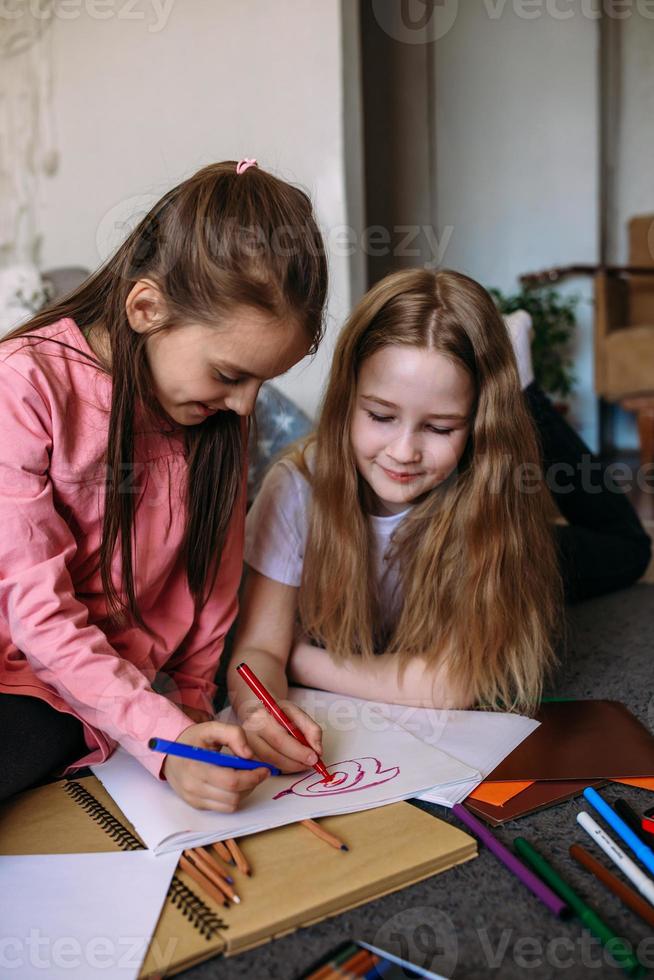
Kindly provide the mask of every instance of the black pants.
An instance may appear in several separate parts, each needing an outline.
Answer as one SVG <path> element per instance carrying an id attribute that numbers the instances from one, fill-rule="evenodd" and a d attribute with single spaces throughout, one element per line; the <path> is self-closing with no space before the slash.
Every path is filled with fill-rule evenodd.
<path id="1" fill-rule="evenodd" d="M 650 560 L 651 543 L 627 498 L 610 486 L 604 471 L 582 441 L 536 385 L 531 384 L 524 395 L 540 436 L 544 469 L 549 486 L 560 513 L 570 523 L 557 527 L 559 554 L 567 601 L 573 601 L 599 595 L 632 584 L 643 574 Z M 0 801 L 36 783 L 86 754 L 82 725 L 72 716 L 58 712 L 36 698 L 0 693 Z"/>
<path id="2" fill-rule="evenodd" d="M 540 438 L 544 472 L 548 485 L 558 509 L 569 524 L 556 527 L 560 564 L 567 602 L 572 602 L 596 596 L 631 585 L 645 573 L 651 557 L 651 542 L 627 497 L 612 481 L 610 472 L 606 470 L 538 387 L 533 383 L 526 389 L 525 397 Z"/>
<path id="3" fill-rule="evenodd" d="M 57 711 L 39 698 L 14 694 L 0 693 L 0 802 L 22 790 L 34 785 L 87 754 L 88 750 L 84 741 L 82 724 L 72 715 Z"/>

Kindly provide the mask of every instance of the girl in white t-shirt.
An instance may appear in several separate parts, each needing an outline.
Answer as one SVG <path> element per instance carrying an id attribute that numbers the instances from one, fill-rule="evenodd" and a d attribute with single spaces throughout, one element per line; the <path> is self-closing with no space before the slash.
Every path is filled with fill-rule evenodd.
<path id="1" fill-rule="evenodd" d="M 320 728 L 297 708 L 285 705 L 313 748 L 303 747 L 262 711 L 234 670 L 244 660 L 280 702 L 287 696 L 287 676 L 302 684 L 379 701 L 461 708 L 480 702 L 530 708 L 537 702 L 544 673 L 553 660 L 553 632 L 560 615 L 560 583 L 545 491 L 534 475 L 539 459 L 535 435 L 525 407 L 508 333 L 488 293 L 468 277 L 449 271 L 408 270 L 392 274 L 372 288 L 357 307 L 340 335 L 316 432 L 306 443 L 272 468 L 248 517 L 245 559 L 250 568 L 229 677 L 230 694 L 256 756 L 290 771 L 311 765 L 321 750 Z"/>
<path id="2" fill-rule="evenodd" d="M 649 557 L 649 542 L 625 497 L 605 490 L 584 493 L 576 467 L 586 448 L 551 406 L 530 376 L 527 327 L 508 323 L 518 356 L 517 366 L 509 334 L 488 293 L 469 277 L 450 271 L 409 270 L 392 274 L 372 288 L 354 311 L 340 336 L 315 434 L 271 469 L 247 519 L 245 558 L 250 569 L 229 676 L 230 695 L 256 756 L 290 772 L 312 765 L 322 749 L 320 727 L 294 705 L 284 705 L 312 746 L 302 746 L 259 706 L 234 670 L 245 660 L 279 701 L 287 698 L 287 678 L 307 686 L 382 702 L 456 708 L 479 704 L 531 711 L 537 705 L 563 616 L 562 567 L 567 598 L 580 598 L 627 584 L 640 574 Z M 549 487 L 569 525 L 554 528 L 555 509 L 543 479 L 533 418 L 537 422 L 544 464 L 559 475 L 562 459 L 573 474 L 569 484 Z"/>

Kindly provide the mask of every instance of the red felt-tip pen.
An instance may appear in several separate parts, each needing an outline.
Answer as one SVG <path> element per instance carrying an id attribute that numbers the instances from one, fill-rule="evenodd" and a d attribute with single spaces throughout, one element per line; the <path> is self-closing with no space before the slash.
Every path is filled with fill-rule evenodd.
<path id="1" fill-rule="evenodd" d="M 303 733 L 286 715 L 262 683 L 245 663 L 241 663 L 235 669 L 268 711 L 290 734 L 308 748 L 312 748 Z M 319 756 L 314 767 L 326 782 L 333 778 L 326 768 Z"/>

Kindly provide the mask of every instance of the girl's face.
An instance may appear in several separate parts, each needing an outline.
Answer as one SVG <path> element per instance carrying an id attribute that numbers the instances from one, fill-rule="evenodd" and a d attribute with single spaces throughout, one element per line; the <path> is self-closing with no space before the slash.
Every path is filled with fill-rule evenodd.
<path id="1" fill-rule="evenodd" d="M 156 395 L 162 407 L 175 422 L 183 426 L 198 425 L 215 412 L 230 410 L 241 416 L 252 414 L 259 390 L 263 382 L 284 373 L 307 354 L 309 343 L 307 336 L 298 325 L 291 321 L 278 321 L 258 310 L 242 306 L 232 314 L 226 324 L 219 327 L 193 322 L 185 323 L 149 337 L 146 349 Z"/>
<path id="2" fill-rule="evenodd" d="M 460 364 L 430 349 L 392 345 L 379 350 L 364 361 L 359 372 L 351 431 L 351 441 L 358 470 L 374 493 L 377 513 L 384 515 L 399 513 L 445 480 L 456 467 L 464 451 L 470 430 L 475 393 L 472 378 Z"/>

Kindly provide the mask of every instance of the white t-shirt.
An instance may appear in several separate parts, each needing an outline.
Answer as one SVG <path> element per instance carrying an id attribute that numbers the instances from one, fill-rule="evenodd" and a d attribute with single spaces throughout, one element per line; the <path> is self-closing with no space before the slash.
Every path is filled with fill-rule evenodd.
<path id="1" fill-rule="evenodd" d="M 273 580 L 291 586 L 300 587 L 308 529 L 311 488 L 296 466 L 288 460 L 281 460 L 274 465 L 267 475 L 247 517 L 245 540 L 245 561 L 249 566 Z M 400 513 L 388 516 L 369 515 L 373 545 L 373 572 L 379 593 L 379 608 L 385 612 L 384 628 L 391 630 L 397 613 L 398 599 L 397 591 L 398 579 L 396 566 L 387 560 L 391 536 L 411 508 Z"/>

